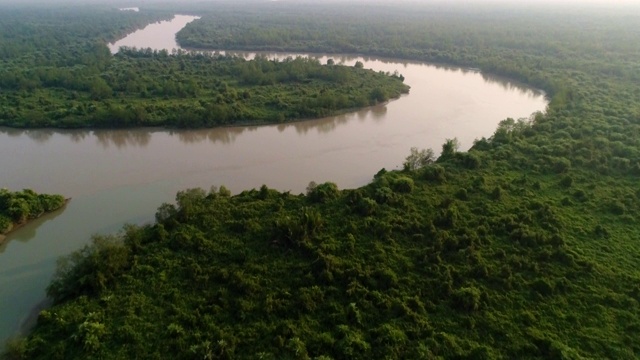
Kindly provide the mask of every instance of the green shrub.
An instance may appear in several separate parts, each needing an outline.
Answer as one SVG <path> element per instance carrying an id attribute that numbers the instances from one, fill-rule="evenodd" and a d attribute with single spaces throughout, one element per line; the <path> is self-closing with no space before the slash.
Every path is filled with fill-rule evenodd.
<path id="1" fill-rule="evenodd" d="M 571 162 L 569 159 L 565 158 L 555 158 L 551 160 L 551 169 L 556 173 L 563 173 L 567 171 L 568 171 L 571 166 Z"/>
<path id="2" fill-rule="evenodd" d="M 387 172 L 388 171 L 384 168 L 383 168 L 377 172 L 374 176 L 374 180 L 375 178 L 376 180 L 384 176 Z"/>
<path id="3" fill-rule="evenodd" d="M 428 165 L 433 163 L 435 159 L 435 155 L 432 149 L 425 149 L 419 150 L 415 147 L 410 148 L 410 155 L 404 160 L 403 167 L 405 171 L 413 171 L 424 167 Z"/>
<path id="4" fill-rule="evenodd" d="M 1 215 L 0 216 L 0 235 L 9 231 L 10 231 L 13 226 L 13 221 L 5 216 Z"/>
<path id="5" fill-rule="evenodd" d="M 608 206 L 609 211 L 614 214 L 617 215 L 622 215 L 626 212 L 626 207 L 622 202 L 618 201 L 613 201 L 615 202 L 611 202 Z"/>
<path id="6" fill-rule="evenodd" d="M 468 152 L 466 153 L 456 153 L 456 158 L 459 163 L 464 167 L 468 169 L 475 169 L 479 168 L 481 164 L 481 160 L 479 156 L 477 154 Z"/>
<path id="7" fill-rule="evenodd" d="M 466 189 L 464 188 L 460 188 L 456 193 L 456 197 L 461 200 L 464 201 L 468 200 L 468 193 Z"/>
<path id="8" fill-rule="evenodd" d="M 571 187 L 573 183 L 573 179 L 571 176 L 567 175 L 561 179 L 560 184 L 563 187 L 567 188 Z"/>
<path id="9" fill-rule="evenodd" d="M 376 201 L 381 204 L 389 203 L 390 204 L 394 202 L 395 202 L 396 196 L 391 188 L 387 187 L 380 187 L 375 190 L 375 194 L 374 196 Z"/>
<path id="10" fill-rule="evenodd" d="M 326 182 L 322 184 L 319 184 L 310 190 L 308 194 L 309 199 L 313 202 L 320 203 L 324 203 L 337 198 L 339 196 L 339 192 L 338 188 L 336 184 L 331 182 Z"/>
<path id="11" fill-rule="evenodd" d="M 533 290 L 539 294 L 544 296 L 548 296 L 553 294 L 554 290 L 554 285 L 551 283 L 546 279 L 536 279 L 531 285 Z"/>
<path id="12" fill-rule="evenodd" d="M 392 180 L 391 185 L 394 191 L 401 193 L 409 193 L 413 191 L 414 187 L 414 183 L 413 179 L 403 176 L 402 176 Z"/>
<path id="13" fill-rule="evenodd" d="M 26 338 L 20 337 L 12 338 L 6 341 L 4 351 L 0 355 L 3 359 L 8 360 L 22 360 L 28 358 L 27 353 L 27 343 Z"/>
<path id="14" fill-rule="evenodd" d="M 423 177 L 425 180 L 440 183 L 444 182 L 446 179 L 445 172 L 445 168 L 440 165 L 436 164 L 435 165 L 425 166 L 423 173 Z"/>
<path id="15" fill-rule="evenodd" d="M 580 189 L 573 191 L 573 197 L 577 200 L 581 202 L 587 201 L 588 199 L 587 195 L 585 191 L 581 189 Z"/>
<path id="16" fill-rule="evenodd" d="M 501 187 L 497 186 L 492 190 L 490 197 L 491 196 L 492 199 L 497 201 L 501 199 L 503 191 L 502 191 Z"/>
<path id="17" fill-rule="evenodd" d="M 464 287 L 459 289 L 454 290 L 452 297 L 453 301 L 453 305 L 456 309 L 464 311 L 476 311 L 480 309 L 481 303 L 481 292 L 478 288 L 472 287 Z"/>
<path id="18" fill-rule="evenodd" d="M 357 205 L 357 209 L 360 214 L 364 216 L 368 216 L 373 215 L 376 211 L 378 205 L 377 205 L 376 201 L 372 199 L 367 197 L 362 197 L 359 201 Z"/>
<path id="19" fill-rule="evenodd" d="M 610 235 L 608 230 L 603 226 L 601 224 L 597 224 L 594 228 L 593 233 L 597 236 L 603 238 L 609 238 Z"/>
<path id="20" fill-rule="evenodd" d="M 95 294 L 102 290 L 119 277 L 121 273 L 130 266 L 130 248 L 125 245 L 121 236 L 94 236 L 92 243 L 69 255 L 59 259 L 53 279 L 47 289 L 47 293 L 56 303 L 81 294 Z"/>
<path id="21" fill-rule="evenodd" d="M 452 138 L 454 139 L 446 139 L 442 146 L 442 150 L 439 159 L 438 157 L 438 161 L 441 161 L 453 158 L 454 156 L 458 151 L 460 146 L 459 142 L 457 138 Z"/>

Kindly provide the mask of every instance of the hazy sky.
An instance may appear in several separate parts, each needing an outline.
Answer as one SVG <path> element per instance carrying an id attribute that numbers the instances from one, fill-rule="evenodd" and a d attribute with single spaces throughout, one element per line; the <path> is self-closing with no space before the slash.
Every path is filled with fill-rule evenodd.
<path id="1" fill-rule="evenodd" d="M 636 8 L 640 9 L 640 0 L 233 0 L 120 0 L 8 0 L 0 0 L 0 4 L 7 5 L 34 4 L 43 4 L 52 5 L 57 3 L 76 4 L 94 4 L 111 5 L 116 7 L 127 6 L 143 6 L 147 4 L 169 3 L 178 4 L 194 4 L 203 3 L 214 4 L 217 2 L 232 3 L 240 5 L 244 2 L 249 3 L 266 3 L 270 2 L 289 3 L 305 3 L 320 4 L 343 3 L 356 3 L 361 4 L 365 3 L 376 4 L 385 3 L 399 6 L 406 5 L 420 5 L 437 4 L 440 6 L 447 6 L 458 7 L 466 4 L 473 5 L 489 5 L 514 7 L 523 6 L 527 7 L 534 6 L 564 8 L 568 7 L 575 8 L 611 8 L 632 6 Z"/>
<path id="2" fill-rule="evenodd" d="M 299 2 L 327 3 L 336 2 L 381 3 L 383 2 L 395 4 L 408 3 L 450 3 L 454 4 L 475 3 L 498 3 L 521 4 L 558 4 L 567 3 L 579 5 L 580 4 L 629 4 L 636 5 L 640 4 L 640 0 L 385 0 L 316 0 L 312 1 L 308 0 L 262 0 L 265 2 L 273 2 L 273 1 L 294 3 Z M 202 3 L 229 2 L 229 0 L 116 0 L 112 1 L 98 0 L 24 0 L 20 1 L 12 0 L 0 0 L 0 3 L 15 4 L 27 2 L 54 3 L 58 2 L 65 3 L 73 2 L 74 3 L 99 3 L 103 4 L 114 3 L 120 4 L 125 3 L 130 3 L 133 5 L 142 5 L 145 3 L 184 3 L 188 2 L 193 3 Z M 249 2 L 262 2 L 259 0 L 249 0 Z M 238 0 L 241 4 L 244 0 Z"/>

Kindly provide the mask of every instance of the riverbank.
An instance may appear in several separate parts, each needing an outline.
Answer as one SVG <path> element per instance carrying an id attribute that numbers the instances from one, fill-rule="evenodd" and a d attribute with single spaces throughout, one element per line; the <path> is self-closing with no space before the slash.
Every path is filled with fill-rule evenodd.
<path id="1" fill-rule="evenodd" d="M 235 57 L 184 53 L 177 53 L 171 56 L 165 51 L 123 49 L 114 56 L 93 65 L 102 71 L 89 74 L 66 67 L 41 67 L 32 92 L 24 92 L 18 83 L 12 85 L 7 78 L 15 73 L 25 74 L 31 68 L 19 59 L 11 60 L 7 66 L 12 71 L 0 75 L 0 84 L 9 83 L 7 90 L 0 95 L 0 105 L 12 110 L 0 112 L 0 125 L 21 128 L 39 128 L 43 127 L 72 128 L 92 127 L 119 128 L 162 126 L 185 128 L 204 128 L 241 123 L 279 123 L 309 118 L 320 118 L 381 103 L 409 92 L 402 75 L 395 73 L 382 73 L 364 69 L 362 63 L 357 66 L 323 65 L 318 60 L 302 57 L 280 61 L 257 58 L 250 61 Z M 14 96 L 26 105 L 18 108 L 11 106 Z M 48 107 L 38 106 L 39 101 L 47 101 Z M 91 53 L 92 49 L 83 49 L 79 51 Z"/>
<path id="2" fill-rule="evenodd" d="M 71 200 L 71 198 L 64 198 L 60 195 L 37 194 L 31 190 L 27 189 L 20 192 L 10 192 L 5 188 L 0 191 L 0 202 L 3 206 L 0 210 L 0 225 L 3 229 L 0 229 L 0 246 L 5 242 L 9 234 L 25 226 L 31 222 L 47 214 L 63 209 Z M 17 217 L 21 220 L 18 221 L 12 220 Z"/>

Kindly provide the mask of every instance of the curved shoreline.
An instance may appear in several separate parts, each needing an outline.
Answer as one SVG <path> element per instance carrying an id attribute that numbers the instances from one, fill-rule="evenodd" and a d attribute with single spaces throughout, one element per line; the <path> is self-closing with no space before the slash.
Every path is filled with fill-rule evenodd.
<path id="1" fill-rule="evenodd" d="M 363 107 L 338 110 L 320 117 L 300 118 L 294 118 L 285 120 L 281 122 L 273 121 L 256 121 L 252 122 L 242 121 L 230 124 L 224 124 L 208 127 L 179 127 L 160 124 L 158 125 L 101 127 L 97 126 L 63 127 L 18 127 L 0 123 L 0 127 L 19 130 L 44 130 L 48 129 L 55 130 L 128 130 L 149 128 L 153 129 L 168 130 L 195 130 L 240 127 L 253 127 L 279 125 L 293 124 L 302 122 L 318 120 L 342 115 L 355 113 L 364 110 L 385 105 L 402 97 L 410 95 L 409 91 L 399 95 L 377 103 Z M 0 244 L 2 240 L 0 237 Z"/>
<path id="2" fill-rule="evenodd" d="M 67 205 L 73 198 L 66 198 L 63 205 L 53 210 L 47 211 L 34 218 L 32 218 L 20 223 L 14 223 L 10 230 L 0 234 L 0 246 L 5 244 L 6 240 L 10 234 L 31 223 L 36 220 L 48 214 L 50 214 L 60 210 L 64 209 Z"/>
<path id="3" fill-rule="evenodd" d="M 186 51 L 220 53 L 228 54 L 232 56 L 238 56 L 238 53 L 255 54 L 284 54 L 314 57 L 336 57 L 371 58 L 368 60 L 377 60 L 385 62 L 411 63 L 445 68 L 451 70 L 459 70 L 477 73 L 490 76 L 496 79 L 505 81 L 529 90 L 540 92 L 550 102 L 549 91 L 523 81 L 498 73 L 492 72 L 488 72 L 481 68 L 480 64 L 468 63 L 441 62 L 417 57 L 398 57 L 391 54 L 377 53 L 373 52 L 369 53 L 365 52 L 358 53 L 321 51 L 308 49 L 299 49 L 277 48 L 266 47 L 262 48 L 246 47 L 222 49 L 210 48 L 186 47 L 179 43 L 179 39 L 176 38 L 177 43 Z"/>

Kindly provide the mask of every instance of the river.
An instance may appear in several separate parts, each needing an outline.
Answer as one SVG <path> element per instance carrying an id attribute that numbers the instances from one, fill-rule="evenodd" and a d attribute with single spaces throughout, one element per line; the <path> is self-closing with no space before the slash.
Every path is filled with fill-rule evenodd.
<path id="1" fill-rule="evenodd" d="M 325 62 L 330 58 L 349 66 L 361 60 L 365 67 L 380 71 L 399 71 L 411 87 L 410 94 L 388 103 L 339 116 L 288 124 L 257 127 L 248 126 L 198 130 L 141 129 L 131 130 L 21 130 L 0 128 L 0 186 L 15 190 L 31 188 L 39 192 L 61 193 L 73 199 L 64 210 L 46 216 L 10 234 L 0 251 L 0 342 L 17 332 L 33 310 L 45 297 L 45 289 L 54 271 L 56 259 L 87 244 L 92 234 L 117 232 L 125 223 L 141 224 L 152 221 L 156 208 L 164 202 L 172 202 L 177 191 L 191 187 L 227 186 L 234 193 L 266 184 L 281 191 L 303 192 L 309 182 L 334 181 L 343 189 L 365 185 L 379 169 L 398 169 L 411 147 L 432 148 L 438 152 L 445 139 L 457 137 L 465 151 L 476 138 L 491 136 L 499 121 L 508 117 L 520 118 L 545 109 L 547 104 L 543 93 L 511 82 L 472 71 L 408 61 L 344 55 L 311 55 Z M 114 53 L 120 45 L 172 50 L 177 47 L 174 34 L 195 17 L 177 16 L 173 20 L 153 24 L 110 46 Z M 266 53 L 267 57 L 278 58 L 297 55 Z M 238 53 L 250 59 L 255 53 Z"/>

